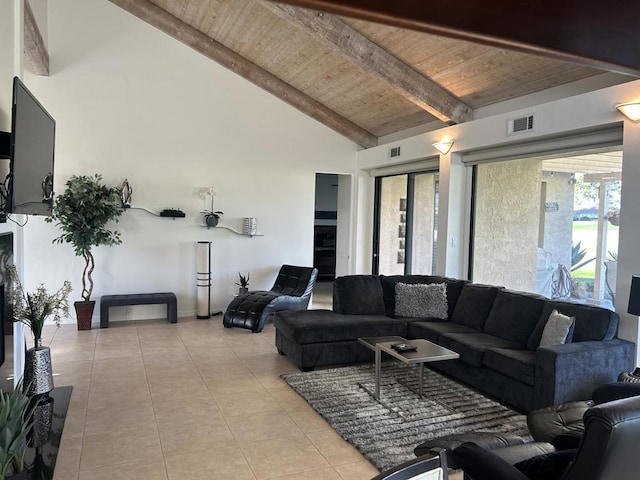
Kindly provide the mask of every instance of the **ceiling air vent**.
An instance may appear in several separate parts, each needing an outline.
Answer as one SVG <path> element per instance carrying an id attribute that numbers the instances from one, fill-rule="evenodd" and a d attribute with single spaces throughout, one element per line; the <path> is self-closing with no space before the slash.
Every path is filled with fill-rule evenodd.
<path id="1" fill-rule="evenodd" d="M 527 115 L 525 116 L 508 120 L 507 131 L 508 135 L 522 133 L 534 130 L 534 115 Z"/>
<path id="2" fill-rule="evenodd" d="M 399 146 L 394 147 L 390 148 L 389 153 L 389 157 L 392 158 L 400 157 L 401 153 L 401 147 Z"/>

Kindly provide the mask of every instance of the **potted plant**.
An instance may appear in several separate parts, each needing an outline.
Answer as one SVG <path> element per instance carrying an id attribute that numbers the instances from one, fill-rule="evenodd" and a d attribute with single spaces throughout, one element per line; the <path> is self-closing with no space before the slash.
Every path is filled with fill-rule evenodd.
<path id="1" fill-rule="evenodd" d="M 48 292 L 42 283 L 32 292 L 25 292 L 15 267 L 11 265 L 7 271 L 9 280 L 13 288 L 10 291 L 10 300 L 13 306 L 13 321 L 24 323 L 31 330 L 36 345 L 25 352 L 25 367 L 24 380 L 27 387 L 26 391 L 27 395 L 39 395 L 53 390 L 53 381 L 50 350 L 48 346 L 42 346 L 42 330 L 47 317 L 52 317 L 55 323 L 59 328 L 61 315 L 69 316 L 68 296 L 71 290 L 71 285 L 69 281 L 65 281 L 62 286 L 53 294 Z"/>
<path id="2" fill-rule="evenodd" d="M 30 398 L 22 392 L 20 383 L 12 392 L 0 392 L 0 480 L 9 479 L 27 478 L 25 467 L 24 458 L 27 446 L 27 436 L 33 424 L 32 420 L 33 410 L 29 408 Z"/>
<path id="3" fill-rule="evenodd" d="M 239 286 L 239 294 L 246 293 L 248 292 L 248 288 L 250 276 L 250 273 L 245 276 L 244 276 L 238 272 L 239 278 L 239 282 L 235 282 L 235 284 Z"/>
<path id="4" fill-rule="evenodd" d="M 62 286 L 54 294 L 49 294 L 42 283 L 32 292 L 25 292 L 15 266 L 11 265 L 7 269 L 8 278 L 12 286 L 9 297 L 13 307 L 13 321 L 24 323 L 31 331 L 34 337 L 35 347 L 40 347 L 42 343 L 42 329 L 46 319 L 52 316 L 56 326 L 60 327 L 61 316 L 69 316 L 68 296 L 72 289 L 70 282 L 65 280 Z"/>
<path id="5" fill-rule="evenodd" d="M 94 285 L 92 275 L 95 268 L 95 262 L 92 252 L 92 247 L 105 246 L 113 246 L 121 243 L 120 232 L 107 228 L 108 224 L 113 221 L 117 222 L 123 211 L 120 199 L 121 192 L 119 188 L 102 185 L 102 176 L 98 174 L 92 176 L 74 175 L 67 181 L 64 193 L 56 197 L 52 215 L 44 220 L 50 223 L 54 222 L 62 230 L 62 234 L 53 240 L 54 243 L 68 243 L 73 246 L 75 254 L 82 257 L 86 261 L 82 276 L 82 301 L 74 302 L 78 323 L 78 330 L 91 329 L 91 320 L 95 303 L 91 298 Z"/>
<path id="6" fill-rule="evenodd" d="M 205 224 L 209 227 L 213 227 L 217 226 L 219 219 L 225 212 L 219 211 L 213 211 L 213 202 L 215 194 L 215 189 L 211 186 L 212 187 L 200 187 L 198 194 L 201 199 L 205 200 L 210 198 L 211 204 L 211 208 L 200 212 L 204 214 Z"/>
<path id="7" fill-rule="evenodd" d="M 208 228 L 209 227 L 214 227 L 218 224 L 220 216 L 224 213 L 220 211 L 214 211 L 206 210 L 201 212 L 205 215 L 205 222 Z"/>

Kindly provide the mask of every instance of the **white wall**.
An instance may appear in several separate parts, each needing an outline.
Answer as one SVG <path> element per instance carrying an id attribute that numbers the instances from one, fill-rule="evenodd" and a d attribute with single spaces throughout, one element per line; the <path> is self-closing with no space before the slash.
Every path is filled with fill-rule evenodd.
<path id="1" fill-rule="evenodd" d="M 353 175 L 338 175 L 337 210 L 338 214 L 337 223 L 336 254 L 336 277 L 347 275 L 354 272 L 351 260 L 354 256 L 352 237 L 354 219 L 355 217 L 352 205 L 354 205 L 354 194 Z"/>
<path id="2" fill-rule="evenodd" d="M 14 33 L 14 1 L 2 1 L 0 4 L 0 40 L 0 131 L 10 132 L 11 128 L 12 83 L 12 79 L 15 74 L 14 65 L 15 42 Z"/>
<path id="3" fill-rule="evenodd" d="M 122 246 L 97 248 L 94 299 L 104 294 L 173 290 L 178 296 L 178 315 L 195 314 L 195 245 L 198 240 L 212 240 L 212 310 L 224 310 L 236 289 L 237 272 L 251 272 L 251 289 L 269 289 L 281 264 L 312 265 L 315 173 L 319 171 L 353 174 L 357 147 L 353 143 L 105 0 L 51 0 L 48 13 L 51 77 L 26 76 L 26 84 L 57 120 L 55 190 L 60 193 L 70 175 L 101 173 L 109 184 L 120 184 L 126 176 L 133 187 L 132 207 L 143 207 L 156 212 L 166 208 L 181 208 L 188 216 L 184 219 L 161 219 L 139 210 L 126 211 L 117 227 L 122 233 Z M 59 232 L 56 227 L 34 216 L 25 228 L 25 265 L 31 287 L 41 282 L 54 287 L 69 278 L 75 286 L 74 299 L 79 299 L 82 262 L 68 245 L 51 245 L 51 241 Z M 246 238 L 222 229 L 205 229 L 200 211 L 210 206 L 195 195 L 197 187 L 212 185 L 217 192 L 213 209 L 225 211 L 220 223 L 240 230 L 242 217 L 257 217 L 260 237 Z M 131 318 L 165 315 L 163 306 L 134 307 Z"/>
<path id="4" fill-rule="evenodd" d="M 23 27 L 23 16 L 24 0 L 0 1 L 0 130 L 10 132 L 11 128 L 12 86 L 12 80 L 14 76 L 22 76 Z M 13 364 L 14 386 L 21 380 L 24 367 L 24 325 L 20 323 L 13 323 Z M 15 223 L 8 222 L 0 224 L 0 233 L 13 232 L 14 252 L 13 260 L 18 271 L 24 278 L 23 263 L 23 232 L 17 228 Z M 0 160 L 1 164 L 0 169 L 2 180 L 8 171 L 7 160 Z M 25 217 L 17 216 L 17 221 L 22 221 Z"/>
<path id="5" fill-rule="evenodd" d="M 638 187 L 640 180 L 640 124 L 625 120 L 624 128 L 622 183 L 617 272 L 615 309 L 621 316 L 620 334 L 623 338 L 634 339 L 640 344 L 639 318 L 627 313 L 632 275 L 640 273 L 640 250 L 638 246 L 640 237 L 640 191 Z M 636 354 L 636 365 L 640 365 L 640 346 Z M 633 98 L 629 98 L 628 101 L 640 99 L 640 95 Z"/>

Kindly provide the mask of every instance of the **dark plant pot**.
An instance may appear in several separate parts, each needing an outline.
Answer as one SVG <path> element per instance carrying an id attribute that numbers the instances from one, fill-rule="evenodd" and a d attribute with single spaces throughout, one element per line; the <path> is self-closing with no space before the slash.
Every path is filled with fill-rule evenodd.
<path id="1" fill-rule="evenodd" d="M 91 301 L 87 302 L 83 301 L 74 302 L 77 320 L 77 330 L 91 330 L 92 317 L 95 305 L 95 301 Z"/>
<path id="2" fill-rule="evenodd" d="M 239 290 L 239 294 L 247 293 L 248 292 L 248 288 L 244 287 L 240 287 Z"/>
<path id="3" fill-rule="evenodd" d="M 217 216 L 210 214 L 212 215 L 206 215 L 205 218 L 206 225 L 209 227 L 213 227 L 217 226 L 219 219 Z"/>

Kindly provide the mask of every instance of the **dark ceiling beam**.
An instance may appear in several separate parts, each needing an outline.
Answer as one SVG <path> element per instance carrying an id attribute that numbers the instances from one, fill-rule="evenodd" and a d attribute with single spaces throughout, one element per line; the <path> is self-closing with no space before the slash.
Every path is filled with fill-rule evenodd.
<path id="1" fill-rule="evenodd" d="M 632 0 L 608 0 L 590 1 L 568 0 L 456 0 L 434 0 L 426 1 L 402 0 L 278 0 L 285 3 L 425 32 L 558 59 L 600 69 L 640 76 L 640 29 L 637 22 L 640 17 L 640 2 Z"/>
<path id="2" fill-rule="evenodd" d="M 376 136 L 333 111 L 257 65 L 253 63 L 196 29 L 170 14 L 148 0 L 110 0 L 111 2 L 205 56 L 213 60 L 247 80 L 328 127 L 339 133 L 364 148 L 369 148 L 377 145 L 378 140 Z"/>
<path id="3" fill-rule="evenodd" d="M 396 57 L 338 18 L 329 14 L 306 9 L 302 9 L 268 1 L 257 0 L 259 3 L 289 23 L 296 25 L 300 29 L 337 53 L 348 58 L 365 71 L 383 81 L 398 93 L 440 120 L 447 123 L 462 123 L 472 119 L 472 109 L 448 91 Z"/>
<path id="4" fill-rule="evenodd" d="M 29 2 L 25 0 L 24 5 L 24 51 L 28 66 L 30 71 L 37 75 L 45 76 L 49 76 L 49 57 L 47 49 L 44 43 L 43 38 L 39 29 Z"/>

